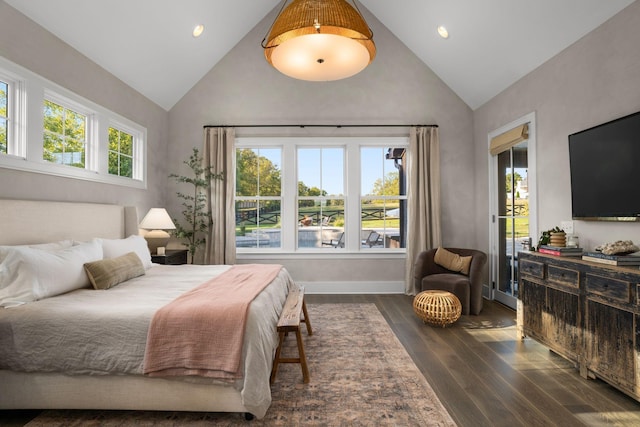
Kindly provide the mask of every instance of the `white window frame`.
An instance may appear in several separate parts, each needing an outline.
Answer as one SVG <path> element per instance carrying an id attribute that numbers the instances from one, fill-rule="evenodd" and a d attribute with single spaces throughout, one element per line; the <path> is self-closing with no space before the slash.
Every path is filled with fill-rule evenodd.
<path id="1" fill-rule="evenodd" d="M 97 127 L 96 112 L 75 101 L 58 94 L 45 88 L 42 106 L 44 110 L 44 103 L 48 101 L 60 106 L 64 109 L 86 116 L 85 141 L 85 168 L 78 168 L 68 165 L 60 164 L 57 166 L 72 167 L 76 169 L 97 170 L 98 158 L 97 148 L 98 140 L 95 135 L 95 130 Z M 43 113 L 43 134 L 44 132 L 44 111 Z M 43 161 L 50 164 L 54 164 L 53 162 L 49 162 L 43 159 Z"/>
<path id="2" fill-rule="evenodd" d="M 146 128 L 72 92 L 0 56 L 0 77 L 9 81 L 13 95 L 9 97 L 8 115 L 13 118 L 8 144 L 8 154 L 0 154 L 0 168 L 4 168 L 104 183 L 140 189 L 147 189 L 147 132 Z M 87 116 L 87 144 L 85 156 L 85 169 L 43 161 L 44 103 L 45 98 Z M 108 174 L 108 129 L 112 122 L 116 124 L 136 137 L 135 155 L 139 157 L 133 161 L 137 165 L 134 179 Z"/>
<path id="3" fill-rule="evenodd" d="M 365 200 L 383 200 L 385 203 L 385 213 L 387 209 L 386 205 L 389 202 L 398 202 L 398 210 L 403 201 L 408 201 L 408 195 L 406 191 L 404 195 L 368 195 L 360 194 L 360 205 L 361 207 Z M 401 250 L 406 252 L 406 248 L 397 248 L 374 247 L 370 248 L 362 248 L 367 251 L 371 250 L 374 251 L 376 250 L 397 251 Z M 408 148 L 407 142 L 403 144 L 395 145 L 382 145 L 382 148 L 405 148 L 405 152 L 408 152 Z M 381 148 L 381 144 L 375 145 L 364 144 L 360 146 L 360 150 L 370 148 Z M 392 171 L 386 170 L 381 178 L 383 179 Z M 408 178 L 405 174 L 405 189 L 408 189 Z M 405 154 L 405 160 L 408 155 L 409 154 Z M 405 224 L 405 231 L 406 229 L 408 224 Z M 363 228 L 362 223 L 359 229 Z M 402 222 L 402 217 L 398 219 Z M 385 225 L 385 232 L 386 230 L 386 223 Z M 362 167 L 362 162 L 360 162 L 360 163 Z M 404 165 L 406 171 L 406 165 Z"/>
<path id="4" fill-rule="evenodd" d="M 347 144 L 343 138 L 338 139 L 328 138 L 307 138 L 294 141 L 291 145 L 295 149 L 293 153 L 295 165 L 295 170 L 293 174 L 295 178 L 295 196 L 294 213 L 297 224 L 299 203 L 302 200 L 312 200 L 315 202 L 325 201 L 331 199 L 335 200 L 339 199 L 344 201 L 344 212 L 345 224 L 351 224 L 347 222 L 348 214 L 348 201 L 350 197 L 347 174 L 349 157 Z M 307 149 L 317 149 L 321 151 L 324 149 L 339 148 L 343 151 L 343 188 L 344 194 L 331 196 L 299 196 L 298 191 L 298 150 L 302 148 Z M 351 249 L 348 244 L 351 233 L 348 231 L 354 226 L 350 225 L 345 227 L 343 240 L 340 246 L 335 247 L 331 246 L 325 246 L 321 248 L 297 248 L 295 252 L 307 252 L 312 253 L 329 251 L 329 250 L 341 252 Z M 294 249 L 298 243 L 298 234 L 294 232 Z M 337 235 L 331 240 L 340 239 Z"/>
<path id="5" fill-rule="evenodd" d="M 281 223 L 285 223 L 282 214 L 284 203 L 284 187 L 284 150 L 281 143 L 273 144 L 262 144 L 258 145 L 246 144 L 240 144 L 236 143 L 235 150 L 242 149 L 280 149 L 281 173 L 281 192 L 280 196 L 272 196 L 256 195 L 236 197 L 236 190 L 234 187 L 234 207 L 237 202 L 257 200 L 259 207 L 261 202 L 268 201 L 279 201 L 281 208 Z M 283 247 L 282 242 L 282 227 L 281 229 L 281 247 L 279 248 L 264 247 L 248 248 L 237 248 L 236 253 L 245 252 L 249 253 L 254 252 L 264 253 L 267 252 L 281 252 Z M 234 151 L 234 159 L 238 158 Z M 234 163 L 234 169 L 236 166 L 235 161 Z"/>
<path id="6" fill-rule="evenodd" d="M 25 82 L 19 75 L 5 69 L 0 68 L 0 80 L 8 84 L 7 95 L 8 99 L 7 108 L 8 130 L 7 151 L 7 156 L 25 157 L 25 146 L 26 138 L 25 119 L 26 111 Z"/>
<path id="7" fill-rule="evenodd" d="M 321 256 L 347 258 L 361 258 L 381 256 L 388 258 L 405 258 L 406 249 L 384 248 L 373 250 L 369 248 L 361 248 L 361 218 L 360 207 L 362 195 L 360 186 L 361 178 L 360 151 L 362 147 L 404 147 L 408 149 L 408 137 L 237 137 L 235 141 L 235 149 L 252 148 L 282 148 L 282 156 L 281 177 L 282 181 L 281 230 L 281 248 L 236 248 L 238 258 L 255 259 L 281 258 L 290 255 L 296 257 L 305 256 L 314 257 Z M 297 208 L 298 202 L 297 149 L 301 147 L 307 148 L 342 147 L 345 151 L 344 173 L 345 191 L 345 240 L 345 248 L 297 248 Z"/>
<path id="8" fill-rule="evenodd" d="M 107 127 L 106 148 L 106 173 L 111 176 L 121 179 L 136 180 L 142 181 L 144 178 L 145 165 L 143 160 L 144 156 L 144 134 L 139 130 L 135 124 L 121 119 L 122 120 L 110 120 Z M 121 132 L 125 132 L 133 137 L 133 149 L 132 153 L 133 157 L 132 174 L 132 178 L 109 174 L 108 169 L 108 155 L 109 149 L 108 132 L 109 128 L 113 128 Z"/>
<path id="9" fill-rule="evenodd" d="M 13 131 L 9 131 L 12 125 L 12 117 L 9 116 L 12 112 L 11 106 L 9 104 L 12 98 L 13 97 L 9 95 L 13 87 L 12 83 L 10 83 L 4 78 L 0 74 L 0 85 L 6 86 L 6 91 L 4 96 L 6 97 L 6 110 L 3 116 L 0 116 L 0 120 L 5 120 L 5 133 L 6 131 L 5 139 L 5 149 L 9 152 L 9 147 L 8 147 L 10 135 Z"/>

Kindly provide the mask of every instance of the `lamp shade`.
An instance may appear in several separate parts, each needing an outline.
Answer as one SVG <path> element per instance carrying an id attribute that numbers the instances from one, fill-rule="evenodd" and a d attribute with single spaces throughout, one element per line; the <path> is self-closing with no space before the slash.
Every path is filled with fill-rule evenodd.
<path id="1" fill-rule="evenodd" d="M 262 41 L 266 59 L 270 64 L 284 74 L 297 79 L 312 81 L 329 81 L 343 79 L 359 73 L 375 58 L 376 50 L 372 32 L 358 10 L 344 0 L 294 0 L 276 18 L 267 37 Z"/>
<path id="2" fill-rule="evenodd" d="M 165 247 L 170 239 L 170 235 L 164 230 L 176 228 L 165 208 L 151 208 L 138 226 L 143 229 L 151 230 L 144 235 L 144 237 L 147 242 L 151 254 L 157 254 L 157 247 Z"/>
<path id="3" fill-rule="evenodd" d="M 148 213 L 144 217 L 139 225 L 140 228 L 150 230 L 160 230 L 175 229 L 175 226 L 166 209 L 162 208 L 151 208 Z"/>

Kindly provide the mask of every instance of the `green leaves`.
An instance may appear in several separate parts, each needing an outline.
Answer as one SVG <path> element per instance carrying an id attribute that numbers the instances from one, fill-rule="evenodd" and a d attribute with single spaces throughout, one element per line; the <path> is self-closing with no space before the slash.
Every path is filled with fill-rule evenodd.
<path id="1" fill-rule="evenodd" d="M 174 217 L 174 222 L 176 226 L 174 233 L 176 237 L 186 241 L 193 262 L 198 248 L 205 244 L 208 232 L 212 224 L 211 214 L 207 210 L 207 200 L 212 180 L 217 179 L 223 180 L 223 173 L 217 174 L 213 173 L 212 168 L 203 166 L 203 158 L 201 157 L 198 149 L 194 148 L 188 160 L 183 162 L 191 171 L 191 175 L 185 176 L 172 173 L 168 176 L 173 179 L 178 183 L 188 184 L 192 186 L 192 193 L 188 194 L 178 191 L 176 193 L 177 197 L 183 200 L 182 205 L 183 208 L 181 212 L 183 217 L 182 222 Z"/>
<path id="2" fill-rule="evenodd" d="M 279 196 L 281 193 L 281 172 L 279 167 L 272 162 L 265 156 L 260 155 L 258 150 L 246 148 L 246 149 L 236 149 L 236 195 L 245 197 L 266 196 Z"/>
<path id="3" fill-rule="evenodd" d="M 81 168 L 85 168 L 86 132 L 86 116 L 64 107 L 51 101 L 44 99 L 44 106 L 43 159 L 52 162 Z"/>
<path id="4" fill-rule="evenodd" d="M 109 174 L 131 178 L 133 177 L 133 146 L 134 140 L 133 136 L 123 131 L 110 127 L 109 130 L 109 147 L 108 168 Z"/>
<path id="5" fill-rule="evenodd" d="M 557 226 L 549 230 L 545 231 L 542 232 L 538 242 L 538 247 L 541 245 L 547 245 L 550 243 L 551 233 L 559 232 L 564 231 L 559 227 Z"/>

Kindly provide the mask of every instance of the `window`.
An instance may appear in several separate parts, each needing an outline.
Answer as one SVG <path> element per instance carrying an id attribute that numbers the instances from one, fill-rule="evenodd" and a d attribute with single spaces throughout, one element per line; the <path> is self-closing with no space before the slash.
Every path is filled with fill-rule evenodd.
<path id="1" fill-rule="evenodd" d="M 282 184 L 281 177 L 282 149 L 278 147 L 247 148 L 236 149 L 236 199 L 235 203 L 236 215 L 236 247 L 241 248 L 281 248 L 281 226 Z"/>
<path id="2" fill-rule="evenodd" d="M 406 194 L 403 167 L 407 138 L 237 138 L 236 143 L 236 245 L 239 253 L 273 251 L 325 253 L 330 254 L 387 252 L 404 249 Z"/>
<path id="3" fill-rule="evenodd" d="M 22 106 L 23 102 L 23 83 L 18 75 L 0 67 L 0 159 L 7 157 L 1 155 L 22 156 L 24 152 L 23 146 L 25 139 L 25 134 L 24 129 L 20 127 L 20 123 L 24 122 Z"/>
<path id="4" fill-rule="evenodd" d="M 405 225 L 406 179 L 404 171 L 405 147 L 362 147 L 361 152 L 361 206 L 360 206 L 363 247 L 374 248 L 378 247 L 393 248 L 405 248 L 404 229 Z"/>
<path id="5" fill-rule="evenodd" d="M 139 125 L 21 67 L 0 57 L 0 167 L 139 188 L 146 188 L 146 129 Z"/>
<path id="6" fill-rule="evenodd" d="M 85 160 L 87 140 L 87 116 L 49 100 L 45 99 L 44 104 L 43 159 L 50 162 L 65 165 L 81 168 L 85 168 Z"/>
<path id="7" fill-rule="evenodd" d="M 300 225 L 297 229 L 298 237 L 298 248 L 344 248 L 344 234 L 347 230 L 345 220 L 345 192 L 344 167 L 345 151 L 344 147 L 303 147 L 297 147 L 297 197 L 298 201 L 297 212 Z"/>
<path id="8" fill-rule="evenodd" d="M 109 174 L 131 178 L 133 177 L 134 159 L 134 137 L 130 134 L 112 127 L 109 127 L 109 144 L 108 167 Z"/>
<path id="9" fill-rule="evenodd" d="M 0 80 L 0 154 L 7 154 L 8 152 L 9 118 L 8 113 L 9 91 L 9 83 Z"/>

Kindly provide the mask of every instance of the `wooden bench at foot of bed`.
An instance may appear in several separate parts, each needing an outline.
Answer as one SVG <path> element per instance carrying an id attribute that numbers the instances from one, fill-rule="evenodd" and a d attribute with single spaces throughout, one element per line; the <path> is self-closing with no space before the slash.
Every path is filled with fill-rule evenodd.
<path id="1" fill-rule="evenodd" d="M 308 335 L 312 335 L 313 333 L 308 314 L 306 304 L 304 298 L 304 287 L 301 286 L 296 289 L 290 290 L 277 325 L 277 330 L 279 334 L 279 344 L 275 354 L 272 371 L 270 379 L 271 385 L 275 380 L 279 363 L 300 363 L 303 376 L 303 382 L 308 384 L 310 379 L 300 327 L 301 322 L 305 323 Z M 290 332 L 295 332 L 298 351 L 298 357 L 282 357 L 281 353 L 285 337 Z"/>

